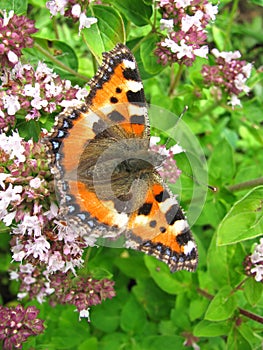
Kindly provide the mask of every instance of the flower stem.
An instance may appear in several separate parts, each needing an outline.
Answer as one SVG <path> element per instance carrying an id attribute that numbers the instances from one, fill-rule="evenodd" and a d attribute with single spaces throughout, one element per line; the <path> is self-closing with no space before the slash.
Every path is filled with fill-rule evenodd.
<path id="1" fill-rule="evenodd" d="M 229 191 L 233 192 L 238 191 L 249 188 L 254 188 L 256 186 L 263 185 L 263 177 L 262 177 L 260 178 L 259 178 L 251 180 L 236 184 L 232 185 L 231 185 L 227 187 Z"/>
<path id="2" fill-rule="evenodd" d="M 240 313 L 241 314 L 261 324 L 263 324 L 263 317 L 260 316 L 244 309 L 238 307 L 238 309 Z M 215 297 L 201 288 L 197 288 L 197 292 L 201 295 L 210 300 L 211 300 Z"/>
<path id="3" fill-rule="evenodd" d="M 234 0 L 233 3 L 231 11 L 229 18 L 229 21 L 226 30 L 226 40 L 224 46 L 224 50 L 227 50 L 226 43 L 230 44 L 230 39 L 229 39 L 231 35 L 230 35 L 232 27 L 235 17 L 235 15 L 237 12 L 239 1 L 240 0 Z"/>
<path id="4" fill-rule="evenodd" d="M 183 65 L 179 65 L 179 68 L 176 75 L 175 76 L 174 67 L 174 63 L 171 67 L 171 77 L 169 90 L 168 95 L 171 96 L 173 95 L 174 91 L 178 84 L 180 80 L 183 70 Z"/>
<path id="5" fill-rule="evenodd" d="M 218 102 L 220 101 L 216 102 L 212 104 L 207 107 L 196 116 L 197 119 L 200 119 L 205 116 L 209 114 L 217 107 L 221 104 Z"/>
<path id="6" fill-rule="evenodd" d="M 81 74 L 72 69 L 60 61 L 52 55 L 46 50 L 39 45 L 39 44 L 35 42 L 34 45 L 35 48 L 44 55 L 55 64 L 55 65 L 68 72 L 80 79 L 85 81 L 85 82 L 89 81 L 89 79 L 88 77 Z"/>

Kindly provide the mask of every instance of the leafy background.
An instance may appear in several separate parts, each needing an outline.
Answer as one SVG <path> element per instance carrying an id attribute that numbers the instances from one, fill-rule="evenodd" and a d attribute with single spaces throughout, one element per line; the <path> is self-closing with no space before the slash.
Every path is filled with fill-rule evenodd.
<path id="1" fill-rule="evenodd" d="M 198 244 L 200 260 L 197 271 L 193 274 L 185 271 L 170 274 L 168 267 L 153 258 L 138 252 L 103 247 L 88 249 L 87 254 L 88 265 L 78 272 L 83 275 L 90 271 L 94 277 L 109 277 L 116 282 L 116 297 L 91 309 L 91 322 L 79 321 L 73 307 L 59 306 L 53 308 L 47 303 L 35 305 L 41 310 L 40 317 L 45 319 L 46 329 L 45 333 L 27 342 L 22 349 L 79 349 L 102 350 L 131 349 L 137 350 L 184 349 L 185 340 L 201 349 L 262 349 L 262 284 L 245 275 L 243 263 L 245 257 L 253 251 L 253 245 L 262 233 L 263 152 L 262 71 L 262 1 L 221 1 L 216 21 L 209 28 L 209 45 L 225 51 L 240 50 L 244 59 L 255 64 L 249 83 L 252 92 L 242 99 L 242 108 L 233 109 L 229 106 L 215 101 L 203 83 L 200 71 L 206 60 L 198 58 L 192 66 L 184 70 L 180 82 L 175 90 L 169 93 L 171 77 L 178 72 L 179 66 L 165 67 L 158 64 L 152 52 L 159 38 L 153 26 L 155 13 L 151 1 L 135 0 L 120 0 L 108 1 L 108 5 L 93 5 L 89 7 L 90 15 L 98 18 L 98 23 L 83 31 L 79 37 L 77 25 L 62 17 L 51 19 L 44 0 L 12 1 L 4 0 L 0 5 L 2 9 L 15 9 L 16 14 L 26 14 L 35 21 L 39 30 L 35 35 L 35 44 L 33 48 L 24 50 L 24 59 L 33 65 L 42 59 L 61 76 L 83 86 L 96 72 L 96 60 L 101 63 L 101 52 L 111 50 L 117 42 L 126 42 L 135 54 L 143 81 L 148 102 L 166 109 L 178 116 L 187 104 L 189 108 L 182 119 L 198 139 L 207 160 L 209 178 L 208 183 L 218 188 L 216 192 L 208 191 L 206 200 L 200 216 L 192 229 Z M 0 267 L 3 290 L 2 301 L 7 297 L 6 291 L 16 294 L 17 286 L 9 282 L 6 272 L 9 268 L 11 258 L 8 249 L 9 236 L 3 232 L 0 244 Z M 42 127 L 50 129 L 54 120 L 54 114 L 29 123 L 20 122 L 18 127 L 22 136 L 37 139 Z M 181 179 L 183 188 L 188 188 L 195 181 L 183 174 Z M 190 190 L 182 194 L 182 205 L 187 209 L 191 194 Z M 179 157 L 177 163 L 187 173 L 186 160 Z"/>

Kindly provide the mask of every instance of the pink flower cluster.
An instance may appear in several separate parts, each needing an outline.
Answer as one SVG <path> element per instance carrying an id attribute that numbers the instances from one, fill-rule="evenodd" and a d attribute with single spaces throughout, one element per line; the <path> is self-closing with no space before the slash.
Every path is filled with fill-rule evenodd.
<path id="1" fill-rule="evenodd" d="M 171 183 L 175 183 L 179 177 L 181 173 L 180 169 L 177 168 L 175 159 L 174 158 L 174 154 L 183 152 L 182 148 L 178 145 L 176 145 L 168 149 L 166 149 L 165 145 L 157 144 L 161 141 L 159 137 L 152 136 L 150 140 L 150 150 L 159 154 L 165 156 L 165 158 L 160 168 L 157 169 L 158 172 L 164 180 L 169 182 Z"/>
<path id="2" fill-rule="evenodd" d="M 45 150 L 42 144 L 24 140 L 15 132 L 10 136 L 0 133 L 0 220 L 4 222 L 6 226 L 11 228 L 12 238 L 10 242 L 13 261 L 21 263 L 16 271 L 11 272 L 11 279 L 21 280 L 19 298 L 36 298 L 40 303 L 53 294 L 52 301 L 56 302 L 74 304 L 82 317 L 88 317 L 87 310 L 89 306 L 97 304 L 106 298 L 114 297 L 113 283 L 107 280 L 98 281 L 91 279 L 82 279 L 74 285 L 72 281 L 72 273 L 76 277 L 76 268 L 81 267 L 83 262 L 82 257 L 84 248 L 95 243 L 96 237 L 87 236 L 85 231 L 75 230 L 62 221 L 58 219 L 58 209 L 55 203 L 55 196 L 53 186 L 53 179 L 50 173 L 45 156 Z"/>
<path id="3" fill-rule="evenodd" d="M 3 12 L 3 18 L 0 18 L 0 63 L 2 68 L 6 66 L 9 67 L 13 67 L 18 61 L 21 54 L 21 50 L 24 48 L 28 48 L 33 46 L 33 39 L 31 35 L 39 30 L 35 28 L 33 19 L 31 20 L 24 16 L 19 16 L 13 13 L 15 11 L 10 11 L 8 15 L 5 10 Z"/>
<path id="4" fill-rule="evenodd" d="M 20 299 L 27 297 L 32 300 L 36 298 L 42 304 L 46 297 L 49 297 L 49 301 L 52 306 L 59 304 L 68 304 L 75 305 L 81 317 L 85 317 L 85 311 L 87 312 L 90 307 L 99 304 L 104 300 L 108 298 L 110 299 L 115 296 L 114 286 L 114 282 L 107 279 L 97 280 L 90 277 L 72 278 L 72 274 L 68 273 L 57 272 L 49 276 L 47 272 L 37 266 L 28 263 L 20 266 L 18 271 L 12 271 L 10 275 L 12 280 L 21 280 L 19 296 L 17 297 Z"/>
<path id="5" fill-rule="evenodd" d="M 30 306 L 26 308 L 20 305 L 15 306 L 17 307 L 6 307 L 0 306 L 0 338 L 3 342 L 3 349 L 6 350 L 18 349 L 22 349 L 23 343 L 29 338 L 27 337 L 38 335 L 44 331 L 44 321 L 36 317 L 38 316 L 39 310 L 37 310 L 35 306 Z"/>
<path id="6" fill-rule="evenodd" d="M 104 300 L 113 298 L 115 295 L 114 286 L 114 282 L 107 279 L 97 280 L 90 277 L 84 278 L 78 278 L 75 282 L 65 274 L 58 273 L 58 274 L 51 276 L 50 282 L 50 286 L 54 289 L 55 293 L 53 293 L 50 301 L 52 305 L 58 304 L 70 304 L 76 306 L 78 312 L 84 314 L 85 311 L 88 311 L 89 307 L 95 305 L 100 304 Z"/>
<path id="7" fill-rule="evenodd" d="M 51 0 L 46 3 L 46 7 L 49 9 L 52 16 L 56 16 L 59 13 L 64 16 L 72 18 L 75 21 L 79 21 L 79 35 L 83 28 L 90 28 L 91 25 L 97 23 L 97 19 L 93 17 L 87 17 L 86 14 L 86 10 L 88 6 L 90 1 L 86 0 L 61 0 L 59 1 L 55 0 Z"/>
<path id="8" fill-rule="evenodd" d="M 231 52 L 220 52 L 216 49 L 213 49 L 212 52 L 216 59 L 215 61 L 215 65 L 211 66 L 207 65 L 203 65 L 202 72 L 204 79 L 205 84 L 214 86 L 222 88 L 226 93 L 230 99 L 228 103 L 234 107 L 237 105 L 241 105 L 240 99 L 237 96 L 244 92 L 246 94 L 251 90 L 246 84 L 246 82 L 249 77 L 251 73 L 252 68 L 252 64 L 240 59 L 241 55 L 239 51 Z"/>
<path id="9" fill-rule="evenodd" d="M 215 20 L 215 15 L 217 14 L 218 10 L 217 6 L 214 6 L 206 0 L 160 0 L 160 6 L 161 12 L 163 17 L 160 22 L 161 28 L 166 34 L 161 42 L 158 43 L 155 52 L 158 58 L 158 62 L 164 65 L 175 62 L 189 66 L 191 66 L 197 56 L 207 58 L 208 50 L 208 46 L 203 44 L 205 44 L 207 37 L 205 28 L 211 20 Z"/>
<path id="10" fill-rule="evenodd" d="M 35 70 L 30 64 L 22 65 L 19 61 L 10 72 L 4 71 L 1 77 L 2 83 L 0 91 L 0 130 L 6 131 L 10 127 L 14 126 L 16 119 L 15 114 L 23 115 L 27 121 L 31 119 L 37 119 L 41 116 L 41 112 L 48 113 L 54 112 L 58 106 L 65 107 L 76 104 L 87 96 L 88 92 L 85 88 L 82 89 L 77 86 L 71 86 L 71 81 L 61 79 L 55 72 L 44 63 L 39 62 Z"/>
<path id="11" fill-rule="evenodd" d="M 64 223 L 56 221 L 58 214 L 58 209 L 55 203 L 56 199 L 53 187 L 53 179 L 49 170 L 44 147 L 39 143 L 34 143 L 31 141 L 24 141 L 15 131 L 10 137 L 0 133 L 0 219 L 4 222 L 6 226 L 12 226 L 13 222 L 17 224 L 12 230 L 13 238 L 11 241 L 11 249 L 14 261 L 21 262 L 25 259 L 29 262 L 44 265 L 49 274 L 58 271 L 66 272 L 69 270 L 74 271 L 75 267 L 79 267 L 82 263 L 81 257 L 83 252 L 83 247 L 88 245 L 84 241 L 79 235 Z"/>

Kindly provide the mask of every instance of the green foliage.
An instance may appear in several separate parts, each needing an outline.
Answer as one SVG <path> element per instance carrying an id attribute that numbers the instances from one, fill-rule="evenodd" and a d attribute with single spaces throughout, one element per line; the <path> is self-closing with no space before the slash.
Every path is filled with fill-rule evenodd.
<path id="1" fill-rule="evenodd" d="M 262 6 L 262 1 L 256 0 L 251 1 L 253 10 L 247 18 L 245 11 L 235 24 L 237 9 L 229 15 L 229 8 L 233 8 L 233 2 L 221 1 L 217 24 L 212 24 L 209 30 L 210 45 L 221 50 L 242 50 L 242 59 L 254 61 L 255 67 L 249 84 L 252 89 L 250 96 L 244 96 L 242 100 L 243 107 L 235 109 L 214 99 L 213 94 L 204 84 L 200 72 L 205 60 L 201 59 L 183 71 L 177 86 L 171 89 L 171 82 L 180 70 L 179 66 L 165 67 L 159 65 L 153 52 L 159 39 L 159 34 L 156 28 L 156 13 L 150 0 L 121 0 L 107 1 L 107 5 L 90 5 L 88 15 L 98 18 L 98 22 L 78 35 L 78 25 L 64 18 L 52 22 L 44 1 L 29 0 L 29 8 L 26 1 L 6 1 L 0 3 L 1 9 L 14 9 L 17 14 L 25 14 L 28 8 L 28 16 L 35 20 L 40 31 L 34 35 L 36 44 L 33 48 L 25 49 L 23 59 L 34 65 L 40 60 L 44 61 L 64 79 L 83 85 L 96 71 L 95 58 L 100 64 L 103 52 L 111 49 L 119 42 L 125 42 L 134 52 L 144 83 L 147 100 L 153 105 L 158 105 L 171 112 L 173 116 L 181 113 L 186 104 L 190 107 L 182 118 L 194 137 L 189 139 L 186 133 L 179 134 L 181 144 L 187 147 L 191 158 L 184 154 L 176 156 L 179 166 L 183 169 L 181 190 L 184 208 L 198 209 L 198 215 L 189 212 L 190 221 L 195 223 L 192 229 L 199 246 L 200 263 L 196 273 L 181 271 L 171 275 L 166 265 L 153 258 L 140 253 L 110 248 L 93 248 L 86 269 L 98 276 L 112 276 L 116 284 L 117 297 L 91 308 L 91 322 L 78 321 L 78 315 L 72 307 L 58 305 L 52 309 L 47 303 L 37 306 L 41 311 L 40 317 L 45 319 L 46 329 L 45 333 L 27 342 L 22 349 L 134 350 L 185 349 L 183 343 L 187 338 L 189 346 L 197 342 L 201 349 L 256 350 L 262 347 L 262 317 L 256 320 L 249 313 L 262 314 L 263 300 L 262 294 L 263 284 L 246 275 L 242 264 L 246 256 L 252 252 L 251 246 L 262 233 L 262 208 L 263 190 L 262 179 L 263 160 L 263 135 L 262 131 L 263 115 L 262 73 L 256 71 L 262 64 L 262 34 L 259 29 L 262 21 L 257 14 L 257 6 Z M 54 116 L 42 116 L 41 121 L 20 124 L 21 136 L 37 138 L 43 126 L 50 130 Z M 150 117 L 152 123 L 177 141 L 177 119 L 165 119 L 153 113 Z M 9 258 L 6 236 L 1 233 L 0 269 L 2 284 L 6 285 Z M 207 187 L 205 158 L 208 162 L 209 185 L 217 187 L 217 191 L 207 193 L 206 203 L 190 203 L 197 181 L 202 196 Z M 163 131 L 159 136 L 166 143 L 167 137 Z M 189 163 L 197 165 L 192 170 Z M 202 152 L 197 151 L 200 143 Z M 248 310 L 246 315 L 241 310 Z"/>

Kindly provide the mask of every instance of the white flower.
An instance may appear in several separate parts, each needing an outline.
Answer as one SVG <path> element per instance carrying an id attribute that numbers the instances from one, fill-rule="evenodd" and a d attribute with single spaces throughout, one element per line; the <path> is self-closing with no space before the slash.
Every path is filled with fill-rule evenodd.
<path id="1" fill-rule="evenodd" d="M 43 215 L 45 215 L 48 219 L 49 220 L 53 219 L 53 218 L 57 217 L 58 213 L 58 207 L 53 201 L 50 206 L 50 210 L 44 213 Z"/>
<path id="2" fill-rule="evenodd" d="M 87 310 L 81 310 L 79 313 L 79 320 L 80 322 L 81 318 L 87 318 L 89 323 L 90 321 L 90 314 L 89 312 L 90 308 L 85 309 Z M 78 311 L 77 309 L 74 311 Z"/>
<path id="3" fill-rule="evenodd" d="M 7 14 L 6 10 L 3 10 L 3 18 L 4 16 L 3 21 L 3 27 L 7 26 L 10 20 L 14 15 L 14 11 L 12 10 L 10 11 L 8 15 Z"/>
<path id="4" fill-rule="evenodd" d="M 45 84 L 46 94 L 47 97 L 53 97 L 58 95 L 62 92 L 63 88 L 62 85 L 57 85 L 53 83 L 55 82 L 51 81 L 50 83 Z"/>
<path id="5" fill-rule="evenodd" d="M 186 32 L 193 26 L 195 26 L 198 30 L 202 30 L 202 24 L 200 20 L 203 18 L 204 13 L 200 10 L 198 10 L 193 16 L 185 15 L 182 19 L 182 25 L 181 27 L 182 31 Z"/>
<path id="6" fill-rule="evenodd" d="M 231 97 L 230 101 L 228 101 L 228 104 L 232 106 L 233 109 L 235 106 L 242 106 L 240 99 L 235 95 L 233 94 Z"/>
<path id="7" fill-rule="evenodd" d="M 10 275 L 10 279 L 13 280 L 14 280 L 18 281 L 19 279 L 19 273 L 18 275 L 17 271 L 11 271 L 9 275 Z"/>
<path id="8" fill-rule="evenodd" d="M 32 274 L 34 272 L 35 268 L 31 263 L 26 263 L 28 264 L 20 265 L 20 272 L 23 273 Z"/>
<path id="9" fill-rule="evenodd" d="M 31 106 L 37 109 L 38 110 L 42 109 L 44 106 L 44 108 L 47 107 L 48 103 L 48 101 L 46 100 L 42 100 L 40 96 L 36 96 L 32 101 L 31 99 Z"/>
<path id="10" fill-rule="evenodd" d="M 210 3 L 208 3 L 204 5 L 204 9 L 206 14 L 209 15 L 210 18 L 213 22 L 216 18 L 216 16 L 215 16 L 218 12 L 218 6 L 216 5 L 214 6 Z"/>
<path id="11" fill-rule="evenodd" d="M 189 6 L 190 6 L 190 5 L 192 1 L 193 0 L 177 0 L 176 3 L 176 7 L 179 8 L 185 8 Z M 169 2 L 170 1 L 166 2 L 169 3 Z"/>
<path id="12" fill-rule="evenodd" d="M 81 6 L 78 4 L 76 4 L 72 7 L 71 12 L 74 17 L 75 17 L 79 18 L 81 13 Z"/>
<path id="13" fill-rule="evenodd" d="M 88 96 L 89 93 L 87 89 L 85 88 L 79 88 L 79 89 L 76 94 L 77 101 L 78 99 L 79 101 L 82 100 L 87 96 Z"/>
<path id="14" fill-rule="evenodd" d="M 207 45 L 205 45 L 203 46 L 198 49 L 194 49 L 193 51 L 196 56 L 204 58 L 208 58 L 207 57 L 209 50 Z"/>
<path id="15" fill-rule="evenodd" d="M 9 175 L 11 174 L 1 173 L 0 174 L 0 187 L 5 188 L 5 184 L 4 181 L 11 176 Z"/>
<path id="16" fill-rule="evenodd" d="M 251 74 L 251 72 L 253 65 L 250 63 L 246 64 L 248 65 L 242 67 L 242 71 L 247 78 L 249 78 Z"/>
<path id="17" fill-rule="evenodd" d="M 12 222 L 16 215 L 16 211 L 12 211 L 14 212 L 11 212 L 7 214 L 2 218 L 4 219 L 2 219 L 6 226 L 10 226 L 12 223 Z"/>
<path id="18" fill-rule="evenodd" d="M 158 144 L 160 141 L 160 137 L 156 136 L 151 136 L 150 139 L 150 147 L 151 147 Z"/>
<path id="19" fill-rule="evenodd" d="M 21 262 L 22 262 L 23 258 L 25 257 L 26 253 L 24 250 L 24 246 L 22 244 L 21 245 L 19 240 L 17 240 L 16 245 L 11 248 L 12 253 L 13 253 L 12 257 L 14 261 Z"/>
<path id="20" fill-rule="evenodd" d="M 11 50 L 9 50 L 7 54 L 8 59 L 11 63 L 16 64 L 18 61 L 19 60 L 17 55 Z"/>
<path id="21" fill-rule="evenodd" d="M 171 149 L 169 149 L 173 154 L 177 154 L 185 152 L 185 150 L 178 144 L 175 145 L 169 148 Z"/>
<path id="22" fill-rule="evenodd" d="M 2 99 L 3 100 L 4 108 L 8 109 L 7 110 L 7 114 L 10 115 L 15 115 L 18 110 L 20 110 L 20 106 L 21 107 L 17 96 L 11 95 L 4 95 Z"/>
<path id="23" fill-rule="evenodd" d="M 32 84 L 26 84 L 24 87 L 24 92 L 23 92 L 25 96 L 35 97 L 33 96 L 38 95 L 40 95 L 40 85 L 39 83 L 35 83 L 35 86 L 32 86 Z"/>
<path id="24" fill-rule="evenodd" d="M 65 11 L 65 7 L 67 6 L 68 1 L 66 0 L 51 0 L 46 3 L 46 7 L 50 10 L 51 15 L 54 16 L 58 14 L 56 13 L 61 13 L 59 14 L 64 15 Z"/>
<path id="25" fill-rule="evenodd" d="M 21 138 L 17 132 L 13 132 L 13 135 L 7 136 L 4 133 L 0 134 L 0 148 L 2 148 L 8 155 L 9 153 L 10 159 L 12 159 L 17 158 L 19 162 L 25 162 L 26 159 L 23 153 L 25 152 L 25 148 L 22 144 L 23 138 Z"/>
<path id="26" fill-rule="evenodd" d="M 35 76 L 37 80 L 39 80 L 45 76 L 44 82 L 47 83 L 51 81 L 52 79 L 57 77 L 57 74 L 53 72 L 53 69 L 49 68 L 46 64 L 40 61 L 39 60 L 37 68 L 35 72 Z"/>
<path id="27" fill-rule="evenodd" d="M 225 52 L 224 51 L 220 52 L 218 49 L 214 48 L 211 52 L 216 58 L 220 57 L 222 58 L 228 63 L 235 59 L 239 59 L 241 57 L 241 53 L 238 51 L 231 52 L 233 51 Z"/>
<path id="28" fill-rule="evenodd" d="M 19 202 L 21 199 L 20 193 L 22 192 L 23 188 L 22 186 L 18 185 L 19 186 L 14 186 L 10 183 L 7 189 L 5 190 L 0 192 L 0 209 L 3 205 L 7 208 L 10 203 L 13 202 Z"/>
<path id="29" fill-rule="evenodd" d="M 263 280 L 263 265 L 256 265 L 255 267 L 251 269 L 251 273 L 256 273 L 255 279 L 258 283 L 259 282 Z"/>
<path id="30" fill-rule="evenodd" d="M 242 73 L 239 73 L 235 78 L 234 82 L 235 86 L 237 89 L 246 93 L 247 93 L 251 90 L 250 89 L 246 84 L 245 86 L 245 83 L 247 79 Z"/>
<path id="31" fill-rule="evenodd" d="M 38 189 L 40 187 L 43 180 L 39 179 L 41 178 L 36 177 L 36 178 L 30 180 L 29 184 L 30 186 L 31 187 L 35 189 Z"/>
<path id="32" fill-rule="evenodd" d="M 41 236 L 41 231 L 42 229 L 41 224 L 38 217 L 36 215 L 32 216 L 28 214 L 25 214 L 23 219 L 22 221 L 13 231 L 14 234 L 23 235 L 27 234 L 31 236 L 32 235 L 34 235 L 34 237 L 38 237 Z"/>
<path id="33" fill-rule="evenodd" d="M 163 30 L 167 29 L 168 31 L 172 31 L 174 26 L 174 24 L 173 19 L 163 19 L 163 17 L 160 21 L 160 29 Z"/>
<path id="34" fill-rule="evenodd" d="M 50 248 L 50 243 L 42 236 L 40 237 L 39 237 L 33 241 L 28 240 L 28 242 L 25 246 L 26 252 L 27 250 L 26 256 L 32 255 L 35 259 L 39 258 L 40 260 L 44 261 L 48 252 Z"/>
<path id="35" fill-rule="evenodd" d="M 56 251 L 50 256 L 49 256 L 48 260 L 47 269 L 49 273 L 53 273 L 57 271 L 63 271 L 63 270 L 65 266 L 65 261 L 63 260 L 61 255 L 60 252 Z"/>
<path id="36" fill-rule="evenodd" d="M 87 17 L 85 13 L 81 13 L 79 19 L 80 24 L 79 25 L 79 36 L 81 31 L 84 28 L 90 28 L 91 25 L 97 23 L 97 18 L 91 17 Z"/>
<path id="37" fill-rule="evenodd" d="M 17 294 L 17 298 L 20 300 L 26 297 L 28 294 L 27 292 L 21 292 Z"/>

